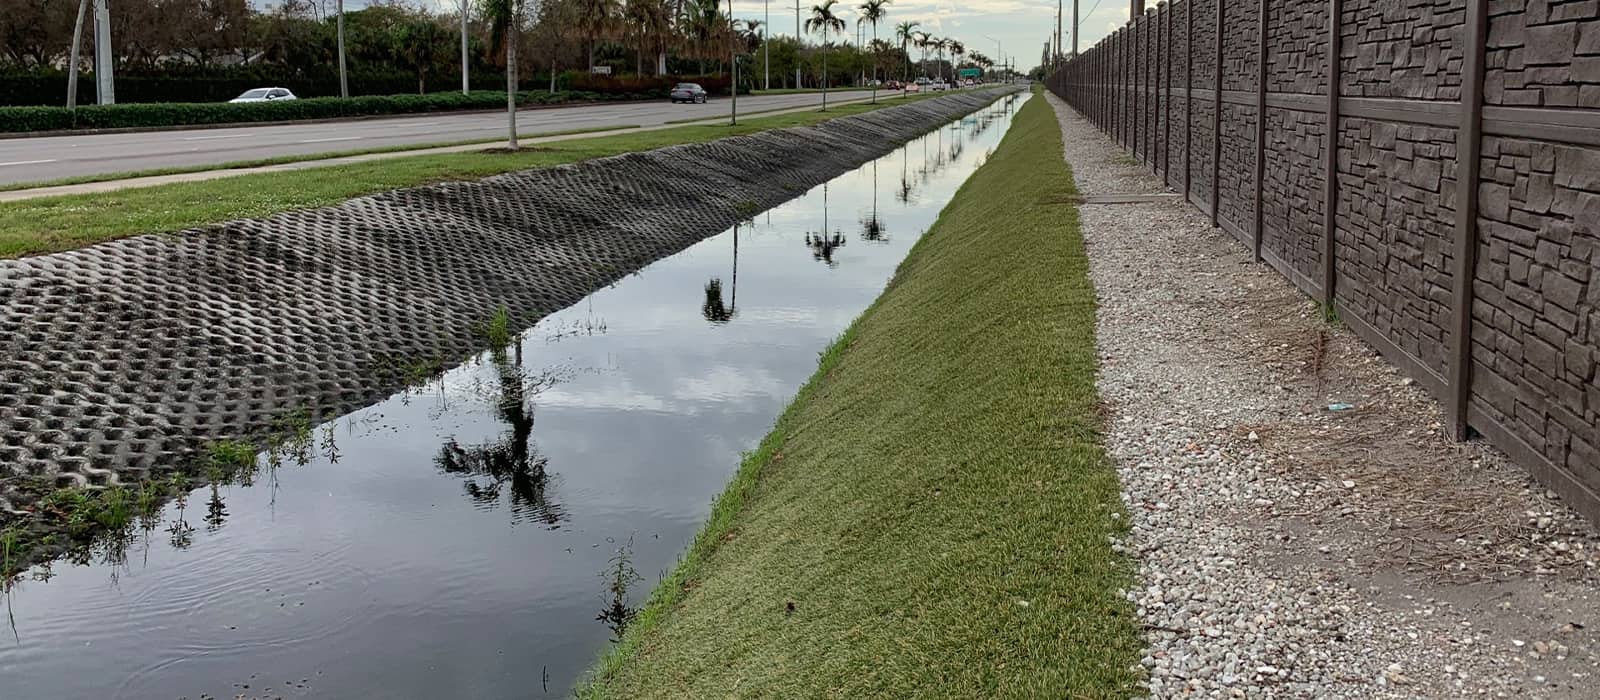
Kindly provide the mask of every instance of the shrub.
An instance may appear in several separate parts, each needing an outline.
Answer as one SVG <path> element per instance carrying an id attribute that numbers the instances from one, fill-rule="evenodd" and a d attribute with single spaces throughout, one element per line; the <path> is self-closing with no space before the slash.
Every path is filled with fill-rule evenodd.
<path id="1" fill-rule="evenodd" d="M 504 92 L 477 91 L 465 95 L 458 93 L 353 97 L 349 99 L 321 98 L 242 104 L 218 103 L 172 103 L 88 105 L 72 110 L 62 107 L 0 107 L 0 131 L 11 133 L 68 129 L 95 129 L 221 124 L 316 119 L 500 108 L 506 104 Z M 518 93 L 519 105 L 542 105 L 572 102 L 641 99 L 654 96 L 634 93 L 607 94 L 579 91 Z"/>

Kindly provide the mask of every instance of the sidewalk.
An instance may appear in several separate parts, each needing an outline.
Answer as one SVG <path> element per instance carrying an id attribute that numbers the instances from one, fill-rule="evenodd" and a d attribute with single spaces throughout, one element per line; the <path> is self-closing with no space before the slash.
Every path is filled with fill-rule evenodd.
<path id="1" fill-rule="evenodd" d="M 1600 625 L 1595 531 L 1489 447 L 1447 440 L 1436 404 L 1345 328 L 1324 322 L 1315 305 L 1178 197 L 1109 197 L 1167 192 L 1088 122 L 1052 96 L 1062 127 L 1067 160 L 1085 200 L 1080 215 L 1099 301 L 1100 391 L 1107 407 L 1107 449 L 1117 464 L 1133 528 L 1126 548 L 1138 560 L 1139 582 L 1130 594 L 1146 631 L 1148 688 L 1155 697 L 1496 697 L 1593 698 L 1597 669 L 1596 625 Z"/>

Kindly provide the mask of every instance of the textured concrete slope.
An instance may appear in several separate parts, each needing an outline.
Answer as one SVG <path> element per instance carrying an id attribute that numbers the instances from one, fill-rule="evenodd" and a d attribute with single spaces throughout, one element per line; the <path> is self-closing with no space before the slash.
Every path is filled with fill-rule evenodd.
<path id="1" fill-rule="evenodd" d="M 504 305 L 518 329 L 616 279 L 730 226 L 737 218 L 769 208 L 997 98 L 999 90 L 948 95 L 824 123 L 502 176 L 384 193 L 336 206 L 164 235 L 142 236 L 61 254 L 0 262 L 0 512 L 24 506 L 16 486 L 28 474 L 62 483 L 105 484 L 183 465 L 209 440 L 263 436 L 287 416 L 306 410 L 314 420 L 339 415 L 394 392 L 417 362 L 457 362 L 482 346 L 473 328 Z"/>

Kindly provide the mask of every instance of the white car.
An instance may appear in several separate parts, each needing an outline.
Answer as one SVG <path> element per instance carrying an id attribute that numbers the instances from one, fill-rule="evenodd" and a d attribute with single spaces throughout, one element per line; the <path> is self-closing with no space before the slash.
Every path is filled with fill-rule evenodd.
<path id="1" fill-rule="evenodd" d="M 250 103 L 291 100 L 298 99 L 289 89 L 272 87 L 274 88 L 258 88 L 249 90 L 229 102 L 231 103 Z"/>

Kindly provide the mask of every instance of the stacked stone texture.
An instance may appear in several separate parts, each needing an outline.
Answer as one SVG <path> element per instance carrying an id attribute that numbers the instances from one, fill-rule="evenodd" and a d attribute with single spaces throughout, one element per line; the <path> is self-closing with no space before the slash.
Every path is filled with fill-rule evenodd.
<path id="1" fill-rule="evenodd" d="M 1595 366 L 1600 359 L 1600 149 L 1488 136 L 1481 151 L 1478 264 L 1475 276 L 1473 405 L 1513 432 L 1530 447 L 1595 490 L 1600 491 L 1600 379 Z"/>
<path id="2" fill-rule="evenodd" d="M 1323 291 L 1329 83 L 1336 79 L 1340 94 L 1335 153 L 1334 261 L 1337 304 L 1383 350 L 1449 397 L 1456 308 L 1461 158 L 1479 156 L 1475 268 L 1471 268 L 1470 423 L 1592 514 L 1600 514 L 1600 140 L 1600 2 L 1589 0 L 1397 0 L 1341 0 L 1338 27 L 1330 27 L 1327 0 L 1267 1 L 1265 66 L 1257 45 L 1260 2 L 1224 0 L 1222 85 L 1215 85 L 1216 0 L 1183 0 L 1162 15 L 1189 31 L 1174 31 L 1173 89 L 1193 100 L 1187 129 L 1174 129 L 1165 165 L 1176 188 L 1188 177 L 1191 200 L 1204 208 L 1216 197 L 1219 224 L 1250 244 L 1255 239 L 1255 158 L 1262 157 L 1261 252 L 1310 294 Z M 1479 51 L 1467 34 L 1468 12 L 1484 8 L 1482 152 L 1458 154 L 1463 119 L 1472 124 L 1472 106 L 1461 106 L 1467 53 Z M 1266 71 L 1265 139 L 1255 144 L 1257 74 Z M 1050 85 L 1074 104 L 1077 77 L 1069 66 Z M 1340 38 L 1336 77 L 1329 74 L 1329 30 Z M 1140 66 L 1149 56 L 1120 54 L 1111 58 Z M 1214 99 L 1222 99 L 1221 126 L 1213 126 Z M 1165 114 L 1177 120 L 1185 104 L 1180 97 Z M 1194 65 L 1191 80 L 1183 81 L 1185 59 Z M 1214 143 L 1220 138 L 1221 160 L 1212 164 Z"/>
<path id="3" fill-rule="evenodd" d="M 1460 99 L 1465 4 L 1457 0 L 1343 0 L 1344 18 L 1340 26 L 1341 46 L 1340 95 L 1354 97 L 1395 98 L 1454 101 Z"/>
<path id="4" fill-rule="evenodd" d="M 1375 120 L 1348 118 L 1342 120 L 1339 135 L 1339 174 L 1336 260 L 1339 302 L 1441 378 L 1448 370 L 1446 351 L 1450 330 L 1453 257 L 1456 130 Z"/>

